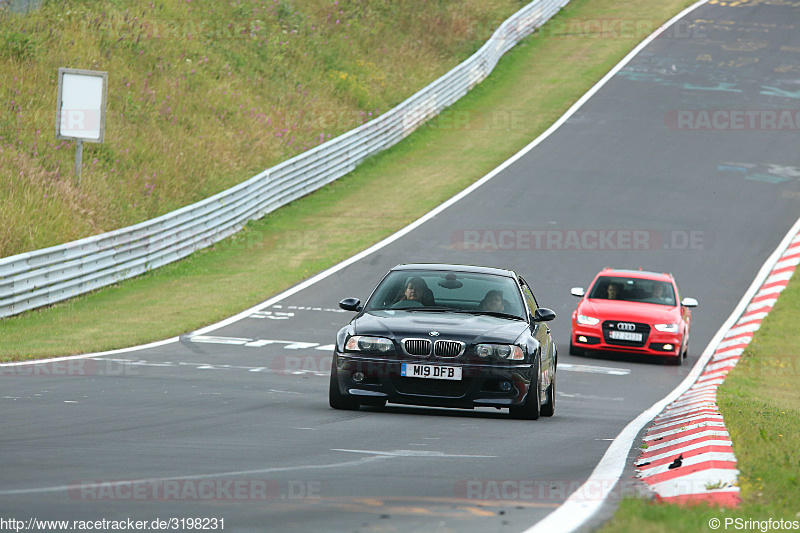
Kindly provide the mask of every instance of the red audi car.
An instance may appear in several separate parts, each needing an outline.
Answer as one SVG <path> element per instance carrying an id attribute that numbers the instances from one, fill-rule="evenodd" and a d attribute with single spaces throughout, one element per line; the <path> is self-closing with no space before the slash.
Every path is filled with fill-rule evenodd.
<path id="1" fill-rule="evenodd" d="M 671 274 L 607 268 L 597 274 L 588 291 L 578 287 L 570 289 L 573 295 L 582 298 L 572 316 L 572 327 L 570 343 L 570 355 L 581 355 L 588 351 L 596 351 L 639 354 L 668 357 L 673 364 L 680 365 L 687 355 L 691 320 L 691 309 L 699 304 L 694 298 L 681 299 L 677 284 Z"/>

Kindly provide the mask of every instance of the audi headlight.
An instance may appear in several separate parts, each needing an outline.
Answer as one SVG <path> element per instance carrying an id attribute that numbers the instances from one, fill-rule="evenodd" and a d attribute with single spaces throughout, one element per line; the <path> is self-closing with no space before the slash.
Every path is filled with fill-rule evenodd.
<path id="1" fill-rule="evenodd" d="M 655 324 L 654 326 L 657 331 L 663 332 L 674 333 L 678 331 L 678 324 Z"/>
<path id="2" fill-rule="evenodd" d="M 346 351 L 380 353 L 384 354 L 394 351 L 394 344 L 389 338 L 366 336 L 352 336 L 347 341 L 345 347 Z"/>
<path id="3" fill-rule="evenodd" d="M 476 353 L 480 358 L 494 357 L 506 360 L 524 360 L 525 354 L 521 347 L 515 345 L 497 344 L 480 344 L 476 346 Z"/>
<path id="4" fill-rule="evenodd" d="M 577 317 L 577 323 L 583 325 L 597 325 L 600 321 L 600 319 L 593 317 L 579 314 Z"/>

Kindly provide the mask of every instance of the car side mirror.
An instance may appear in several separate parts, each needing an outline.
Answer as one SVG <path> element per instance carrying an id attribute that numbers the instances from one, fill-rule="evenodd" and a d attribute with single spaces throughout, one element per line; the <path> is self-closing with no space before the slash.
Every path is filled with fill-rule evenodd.
<path id="1" fill-rule="evenodd" d="M 681 305 L 687 307 L 696 307 L 700 304 L 699 303 L 696 299 L 688 297 L 686 297 L 681 301 Z"/>
<path id="2" fill-rule="evenodd" d="M 550 309 L 541 307 L 536 309 L 534 313 L 534 321 L 545 322 L 554 320 L 556 317 L 556 313 Z"/>
<path id="3" fill-rule="evenodd" d="M 343 299 L 339 303 L 339 307 L 344 310 L 349 311 L 359 312 L 363 309 L 361 305 L 360 299 L 352 297 Z"/>
<path id="4" fill-rule="evenodd" d="M 583 297 L 585 294 L 584 289 L 580 287 L 573 287 L 570 291 L 570 293 L 574 296 L 579 297 Z"/>

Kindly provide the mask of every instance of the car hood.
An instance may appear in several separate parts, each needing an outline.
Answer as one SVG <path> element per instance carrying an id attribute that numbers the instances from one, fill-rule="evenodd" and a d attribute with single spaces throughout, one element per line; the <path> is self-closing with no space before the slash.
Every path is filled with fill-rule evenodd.
<path id="1" fill-rule="evenodd" d="M 680 311 L 678 307 L 648 303 L 613 300 L 586 299 L 581 303 L 578 313 L 605 320 L 610 319 L 636 322 L 657 323 L 677 323 L 680 319 Z"/>
<path id="2" fill-rule="evenodd" d="M 354 333 L 360 335 L 372 335 L 393 338 L 397 340 L 411 337 L 437 339 L 459 340 L 468 344 L 483 343 L 512 343 L 529 327 L 526 322 L 485 315 L 476 315 L 459 313 L 389 310 L 366 313 L 356 319 L 354 325 Z M 439 332 L 437 336 L 433 337 L 429 335 L 432 331 Z"/>

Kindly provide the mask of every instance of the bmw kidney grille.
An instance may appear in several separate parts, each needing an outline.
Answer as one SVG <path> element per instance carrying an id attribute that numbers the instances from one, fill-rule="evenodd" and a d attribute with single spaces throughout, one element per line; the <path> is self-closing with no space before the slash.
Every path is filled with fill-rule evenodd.
<path id="1" fill-rule="evenodd" d="M 426 356 L 430 355 L 431 349 L 431 341 L 427 339 L 405 339 L 403 343 L 405 350 L 409 355 L 418 356 Z"/>
<path id="2" fill-rule="evenodd" d="M 437 340 L 434 344 L 434 354 L 438 357 L 452 358 L 457 357 L 463 353 L 465 346 L 464 342 L 441 340 Z"/>

